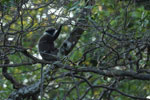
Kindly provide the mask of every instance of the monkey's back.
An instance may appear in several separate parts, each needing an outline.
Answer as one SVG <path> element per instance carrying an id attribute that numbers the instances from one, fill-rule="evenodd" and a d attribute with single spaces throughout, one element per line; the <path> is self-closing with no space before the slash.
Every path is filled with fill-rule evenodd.
<path id="1" fill-rule="evenodd" d="M 51 60 L 52 57 L 51 56 L 52 53 L 54 56 L 55 53 L 53 52 L 56 52 L 56 48 L 54 47 L 54 43 L 52 39 L 49 35 L 43 35 L 40 39 L 38 45 L 38 49 L 40 54 L 44 60 L 49 60 L 47 61 Z"/>
<path id="2" fill-rule="evenodd" d="M 54 46 L 54 44 L 51 37 L 47 35 L 43 35 L 39 40 L 39 41 L 38 45 L 39 51 L 46 51 L 53 50 Z"/>

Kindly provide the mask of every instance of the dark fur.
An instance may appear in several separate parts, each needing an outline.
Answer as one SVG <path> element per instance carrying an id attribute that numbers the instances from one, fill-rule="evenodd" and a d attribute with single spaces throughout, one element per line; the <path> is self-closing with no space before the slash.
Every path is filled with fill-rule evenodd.
<path id="1" fill-rule="evenodd" d="M 54 54 L 56 56 L 58 51 L 58 49 L 54 47 L 54 42 L 58 37 L 60 33 L 62 25 L 61 25 L 56 33 L 57 34 L 54 34 L 55 30 L 54 28 L 51 28 L 45 31 L 49 34 L 45 34 L 42 36 L 41 37 L 39 41 L 38 46 L 39 52 L 40 54 L 44 60 L 51 61 L 56 60 L 56 57 L 53 56 Z"/>

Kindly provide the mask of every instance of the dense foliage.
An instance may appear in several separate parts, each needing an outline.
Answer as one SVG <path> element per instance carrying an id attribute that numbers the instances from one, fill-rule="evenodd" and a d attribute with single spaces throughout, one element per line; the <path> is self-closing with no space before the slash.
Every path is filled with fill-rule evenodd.
<path id="1" fill-rule="evenodd" d="M 148 0 L 1 0 L 0 3 L 0 77 L 0 100 L 8 99 L 9 100 L 40 100 L 42 94 L 42 100 L 129 100 L 133 99 L 138 100 L 150 100 L 150 88 L 149 84 L 150 76 L 150 27 L 150 7 L 149 9 L 150 1 Z M 60 49 L 58 54 L 59 60 L 50 62 L 42 60 L 38 52 L 37 45 L 38 41 L 44 30 L 50 27 L 59 28 L 60 24 L 64 24 L 59 38 L 55 42 L 55 46 Z M 44 65 L 43 82 L 41 82 L 41 66 Z M 42 83 L 44 85 L 42 90 L 41 87 Z"/>

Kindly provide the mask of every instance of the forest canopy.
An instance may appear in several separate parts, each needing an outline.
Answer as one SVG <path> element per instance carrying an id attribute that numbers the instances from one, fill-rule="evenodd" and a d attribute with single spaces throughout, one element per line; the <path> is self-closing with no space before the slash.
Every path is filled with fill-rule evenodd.
<path id="1" fill-rule="evenodd" d="M 0 100 L 132 100 L 150 100 L 150 58 L 150 0 L 0 0 Z M 47 29 L 52 28 L 58 29 L 62 24 L 62 28 L 59 36 L 54 43 L 58 51 L 56 55 L 57 59 L 50 61 L 43 60 L 38 51 L 38 43 L 40 38 Z"/>

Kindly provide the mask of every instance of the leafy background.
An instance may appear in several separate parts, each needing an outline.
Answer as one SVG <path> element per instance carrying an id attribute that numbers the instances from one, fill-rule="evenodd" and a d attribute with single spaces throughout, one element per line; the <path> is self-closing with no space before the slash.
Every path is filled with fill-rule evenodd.
<path id="1" fill-rule="evenodd" d="M 79 14 L 81 10 L 85 8 L 91 11 L 89 15 L 84 17 L 87 23 L 83 25 L 84 32 L 81 36 L 80 39 L 72 51 L 66 56 L 61 56 L 62 62 L 65 66 L 66 64 L 70 66 L 74 69 L 86 68 L 88 69 L 93 68 L 99 70 L 104 70 L 108 71 L 115 70 L 136 72 L 137 75 L 143 74 L 144 75 L 150 75 L 149 67 L 150 63 L 149 58 L 150 51 L 149 50 L 150 41 L 149 37 L 150 37 L 149 31 L 150 23 L 149 24 L 150 16 L 149 6 L 150 2 L 147 0 L 132 0 L 93 0 L 94 4 L 87 6 L 85 0 L 59 0 L 22 0 L 24 1 L 16 0 L 0 0 L 0 16 L 1 30 L 0 43 L 1 53 L 5 51 L 10 60 L 10 64 L 17 64 L 25 62 L 31 63 L 31 60 L 13 48 L 13 46 L 18 46 L 18 41 L 21 41 L 21 46 L 28 49 L 28 52 L 34 56 L 40 58 L 37 48 L 37 43 L 44 30 L 49 27 L 53 27 L 58 28 L 60 23 L 64 23 L 63 28 L 59 37 L 55 43 L 56 47 L 60 47 L 66 38 L 70 36 L 70 32 L 76 27 L 76 24 L 79 19 Z M 83 72 L 85 71 L 75 72 L 78 73 L 74 75 L 74 71 L 61 68 L 57 68 L 59 69 L 50 72 L 50 76 L 57 79 L 48 82 L 49 83 L 44 91 L 44 95 L 43 100 L 61 100 L 66 98 L 66 100 L 129 100 L 133 99 L 130 95 L 137 97 L 141 97 L 145 98 L 149 96 L 150 92 L 149 79 L 137 79 L 133 76 L 131 77 L 125 74 L 120 74 L 116 76 L 119 73 L 116 73 L 109 78 L 109 73 L 105 74 L 97 73 L 91 71 Z M 21 65 L 18 67 L 12 67 L 8 69 L 9 73 L 14 76 L 17 81 L 22 83 L 25 85 L 30 85 L 34 83 L 38 80 L 40 80 L 41 70 L 41 64 L 37 63 L 38 64 L 25 65 L 27 66 Z M 0 73 L 0 96 L 1 100 L 6 99 L 14 90 L 11 82 L 4 78 L 4 76 Z M 8 39 L 9 49 L 7 46 L 3 45 L 6 38 Z M 1 57 L 1 67 L 3 64 L 3 60 Z M 65 75 L 66 73 L 70 73 L 70 75 Z M 116 90 L 120 90 L 122 93 L 120 93 Z M 90 87 L 89 83 L 93 86 L 94 87 Z M 101 85 L 107 87 L 100 87 Z M 127 94 L 128 95 L 121 94 L 123 93 Z M 1 68 L 0 72 L 2 72 Z"/>

